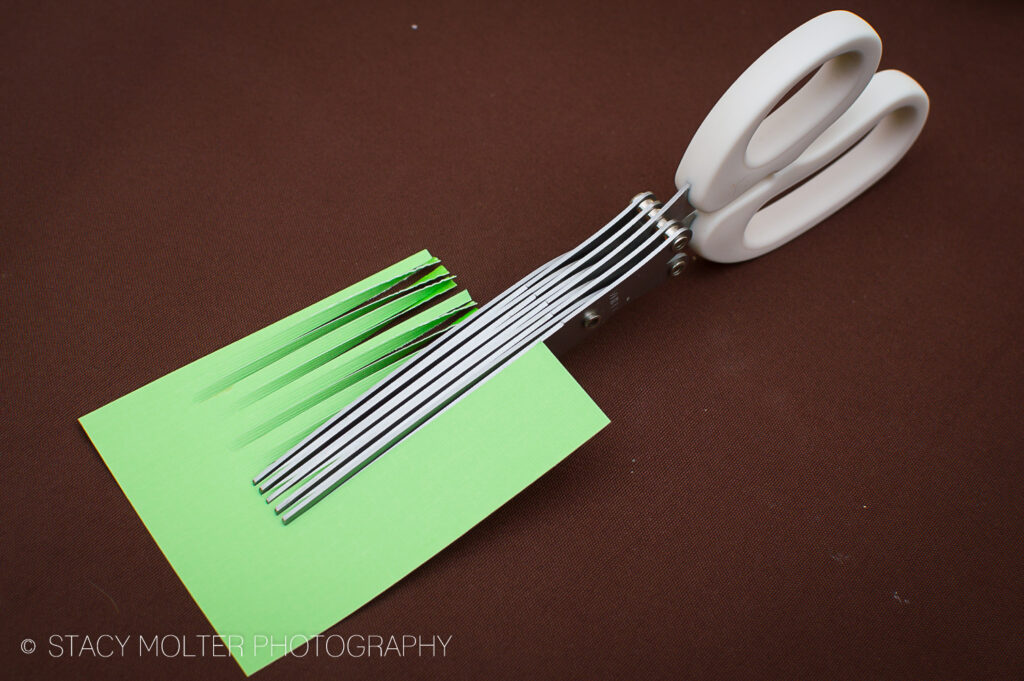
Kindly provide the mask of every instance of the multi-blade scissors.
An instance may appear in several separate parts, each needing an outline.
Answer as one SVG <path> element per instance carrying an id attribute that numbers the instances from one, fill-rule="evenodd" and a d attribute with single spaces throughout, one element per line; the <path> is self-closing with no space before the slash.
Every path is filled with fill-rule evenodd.
<path id="1" fill-rule="evenodd" d="M 727 90 L 698 129 L 675 172 L 676 193 L 662 205 L 648 192 L 637 195 L 622 212 L 580 245 L 538 268 L 461 322 L 445 331 L 417 354 L 322 425 L 253 479 L 287 524 L 392 447 L 479 386 L 490 376 L 537 344 L 545 341 L 556 353 L 576 343 L 624 305 L 666 279 L 683 273 L 689 259 L 686 246 L 705 259 L 729 264 L 755 258 L 795 238 L 852 200 L 892 168 L 912 145 L 924 125 L 929 105 L 926 93 L 912 78 L 897 70 L 877 72 L 882 42 L 868 23 L 852 13 L 833 10 L 796 28 L 756 60 Z M 784 98 L 807 77 L 806 84 Z"/>

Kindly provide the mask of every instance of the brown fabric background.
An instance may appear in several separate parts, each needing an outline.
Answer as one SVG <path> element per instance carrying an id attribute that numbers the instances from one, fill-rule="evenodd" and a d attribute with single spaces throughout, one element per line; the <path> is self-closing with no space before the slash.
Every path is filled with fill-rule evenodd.
<path id="1" fill-rule="evenodd" d="M 4 678 L 242 678 L 231 659 L 50 660 L 44 642 L 51 633 L 207 634 L 210 628 L 76 423 L 77 417 L 424 247 L 441 257 L 479 301 L 486 301 L 529 270 L 588 236 L 642 189 L 668 197 L 677 158 L 706 112 L 742 69 L 785 32 L 829 7 L 809 0 L 631 3 L 250 3 L 32 2 L 6 3 L 0 15 L 0 200 L 2 316 L 2 665 Z M 1024 13 L 1019 2 L 864 1 L 847 6 L 872 22 L 887 44 L 882 64 L 912 73 L 931 94 L 933 113 L 915 148 L 889 176 L 826 224 L 768 257 L 735 267 L 698 263 L 686 277 L 648 295 L 566 359 L 567 366 L 613 420 L 606 430 L 492 517 L 331 632 L 453 635 L 447 659 L 285 659 L 257 678 L 894 678 L 939 679 L 1021 678 L 1024 673 L 1024 603 L 1022 597 L 1022 348 L 1021 47 Z M 42 646 L 32 657 L 17 650 L 25 636 Z"/>

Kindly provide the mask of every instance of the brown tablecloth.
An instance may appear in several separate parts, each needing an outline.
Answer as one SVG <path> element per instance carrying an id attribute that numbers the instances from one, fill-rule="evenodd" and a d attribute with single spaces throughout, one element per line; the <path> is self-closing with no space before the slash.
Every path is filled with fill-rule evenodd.
<path id="1" fill-rule="evenodd" d="M 51 634 L 201 635 L 212 631 L 76 423 L 77 417 L 426 246 L 444 261 L 478 300 L 486 301 L 534 267 L 581 241 L 645 188 L 669 196 L 677 159 L 705 113 L 743 68 L 781 35 L 830 6 L 804 1 L 750 3 L 724 0 L 714 3 L 318 3 L 8 3 L 0 15 L 0 256 L 4 494 L 0 660 L 6 678 L 242 678 L 233 660 L 222 658 L 51 659 Z M 1020 678 L 1024 671 L 1024 611 L 1021 562 L 1024 389 L 1021 156 L 1023 6 L 1015 2 L 863 1 L 853 5 L 885 39 L 883 65 L 908 71 L 931 93 L 932 115 L 917 145 L 890 175 L 829 222 L 769 256 L 737 267 L 702 264 L 633 305 L 565 361 L 613 421 L 609 427 L 536 484 L 401 583 L 330 631 L 345 634 L 451 634 L 446 657 L 285 659 L 259 673 L 259 678 L 876 678 L 951 679 Z M 39 644 L 33 655 L 19 650 L 26 637 Z"/>

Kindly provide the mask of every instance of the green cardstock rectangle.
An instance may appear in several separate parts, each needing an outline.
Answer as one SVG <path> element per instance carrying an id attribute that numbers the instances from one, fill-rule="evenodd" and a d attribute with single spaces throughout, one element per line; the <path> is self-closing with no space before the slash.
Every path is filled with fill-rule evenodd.
<path id="1" fill-rule="evenodd" d="M 606 417 L 542 343 L 525 354 L 467 397 L 388 452 L 289 526 L 284 526 L 254 488 L 250 480 L 300 434 L 271 447 L 253 443 L 239 444 L 238 434 L 259 428 L 259 410 L 239 409 L 231 388 L 200 399 L 214 381 L 266 355 L 304 329 L 317 328 L 409 274 L 437 263 L 425 251 L 154 382 L 79 419 L 129 501 L 216 631 L 243 644 L 230 649 L 247 676 L 287 653 L 285 649 L 256 646 L 265 639 L 298 645 L 342 620 L 418 567 L 530 484 L 607 424 Z M 305 418 L 323 418 L 319 413 L 340 408 L 382 377 L 391 367 L 342 389 Z M 259 385 L 259 375 L 238 373 L 241 384 Z M 421 315 L 439 315 L 450 309 L 439 305 Z"/>

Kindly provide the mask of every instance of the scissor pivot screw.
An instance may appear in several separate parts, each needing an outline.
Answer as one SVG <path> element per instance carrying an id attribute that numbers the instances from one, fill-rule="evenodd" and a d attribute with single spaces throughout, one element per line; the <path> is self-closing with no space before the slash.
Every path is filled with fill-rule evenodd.
<path id="1" fill-rule="evenodd" d="M 686 254 L 680 253 L 671 258 L 668 263 L 670 276 L 675 277 L 680 276 L 686 268 L 689 263 L 690 258 Z"/>
<path id="2" fill-rule="evenodd" d="M 687 246 L 692 236 L 692 230 L 685 224 L 677 220 L 670 220 L 663 218 L 658 221 L 658 227 L 664 230 L 673 251 L 679 253 Z"/>
<path id="3" fill-rule="evenodd" d="M 678 253 L 682 252 L 689 243 L 692 236 L 692 231 L 689 229 L 683 229 L 672 239 L 671 246 L 672 250 Z"/>
<path id="4" fill-rule="evenodd" d="M 640 213 L 645 213 L 649 212 L 653 213 L 663 205 L 658 201 L 652 198 L 648 198 L 642 201 L 641 201 L 638 207 Z"/>
<path id="5" fill-rule="evenodd" d="M 593 328 L 599 323 L 601 318 L 599 314 L 591 310 L 584 313 L 582 322 L 584 328 Z"/>
<path id="6" fill-rule="evenodd" d="M 634 203 L 639 205 L 643 200 L 655 198 L 653 192 L 648 191 L 644 191 L 637 194 L 632 198 L 630 203 Z"/>

